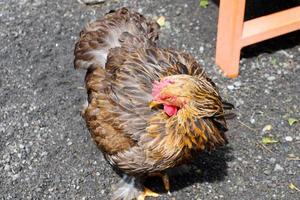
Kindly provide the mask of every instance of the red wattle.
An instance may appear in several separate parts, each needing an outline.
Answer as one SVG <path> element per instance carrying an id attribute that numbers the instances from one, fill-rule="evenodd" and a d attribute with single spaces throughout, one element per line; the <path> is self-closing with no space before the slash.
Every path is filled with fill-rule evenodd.
<path id="1" fill-rule="evenodd" d="M 164 103 L 164 110 L 167 115 L 170 116 L 176 115 L 177 113 L 178 108 L 175 106 L 169 105 L 165 105 Z"/>

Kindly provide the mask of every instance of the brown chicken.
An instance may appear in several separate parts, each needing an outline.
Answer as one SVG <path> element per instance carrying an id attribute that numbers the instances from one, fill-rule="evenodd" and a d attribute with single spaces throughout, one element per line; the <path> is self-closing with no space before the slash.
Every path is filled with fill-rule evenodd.
<path id="1" fill-rule="evenodd" d="M 82 113 L 93 138 L 108 162 L 117 170 L 124 174 L 123 183 L 114 193 L 113 199 L 143 199 L 147 196 L 155 196 L 159 195 L 143 187 L 143 182 L 147 176 L 161 176 L 163 180 L 166 190 L 170 189 L 168 176 L 166 170 L 184 164 L 192 158 L 192 154 L 214 149 L 227 143 L 224 133 L 227 129 L 224 109 L 232 108 L 231 104 L 223 102 L 215 85 L 205 74 L 203 70 L 191 55 L 173 50 L 158 48 L 156 44 L 158 37 L 159 25 L 155 22 L 146 19 L 139 13 L 130 11 L 125 7 L 105 15 L 105 17 L 87 25 L 81 33 L 75 48 L 75 58 L 74 62 L 75 68 L 87 68 L 85 83 L 88 95 L 88 104 Z"/>

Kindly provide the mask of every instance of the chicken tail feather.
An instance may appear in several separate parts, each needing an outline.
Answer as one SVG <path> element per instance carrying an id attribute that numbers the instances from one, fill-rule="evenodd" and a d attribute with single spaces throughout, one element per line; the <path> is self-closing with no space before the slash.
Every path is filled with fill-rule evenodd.
<path id="1" fill-rule="evenodd" d="M 76 44 L 74 54 L 75 55 L 74 64 L 74 68 L 89 68 L 93 63 L 104 68 L 111 49 L 118 47 L 125 47 L 129 50 L 143 47 L 146 48 L 150 46 L 155 46 L 158 38 L 158 32 L 159 26 L 156 22 L 148 20 L 140 14 L 134 11 L 130 11 L 126 8 L 122 8 L 115 11 L 112 11 L 106 14 L 105 17 L 90 23 L 85 28 L 80 34 L 79 40 Z"/>

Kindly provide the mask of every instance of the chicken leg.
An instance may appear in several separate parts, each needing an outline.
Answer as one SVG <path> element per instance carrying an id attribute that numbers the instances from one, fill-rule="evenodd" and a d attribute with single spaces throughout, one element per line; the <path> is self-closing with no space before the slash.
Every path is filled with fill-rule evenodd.
<path id="1" fill-rule="evenodd" d="M 159 194 L 152 191 L 148 188 L 145 187 L 144 190 L 144 192 L 138 196 L 137 200 L 145 200 L 145 197 L 149 196 L 150 197 L 158 197 L 159 195 Z"/>
<path id="2" fill-rule="evenodd" d="M 167 173 L 166 173 L 157 172 L 152 174 L 149 176 L 153 176 L 151 177 L 156 176 L 161 177 L 164 185 L 165 190 L 169 193 L 167 194 L 170 194 L 170 186 L 169 177 Z"/>

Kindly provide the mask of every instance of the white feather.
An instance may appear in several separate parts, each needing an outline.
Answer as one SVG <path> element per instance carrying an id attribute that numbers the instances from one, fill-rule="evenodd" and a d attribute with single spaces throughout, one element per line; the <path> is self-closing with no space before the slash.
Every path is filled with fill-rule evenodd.
<path id="1" fill-rule="evenodd" d="M 105 67 L 105 66 L 107 59 L 107 55 L 108 51 L 106 49 L 102 49 L 100 50 L 94 50 L 87 52 L 90 54 L 92 54 L 100 65 L 100 66 Z"/>
<path id="2" fill-rule="evenodd" d="M 139 180 L 134 177 L 130 176 L 124 175 L 122 179 L 117 185 L 115 190 L 113 193 L 112 200 L 130 200 L 137 199 L 137 198 L 142 192 L 142 186 L 139 181 Z"/>

